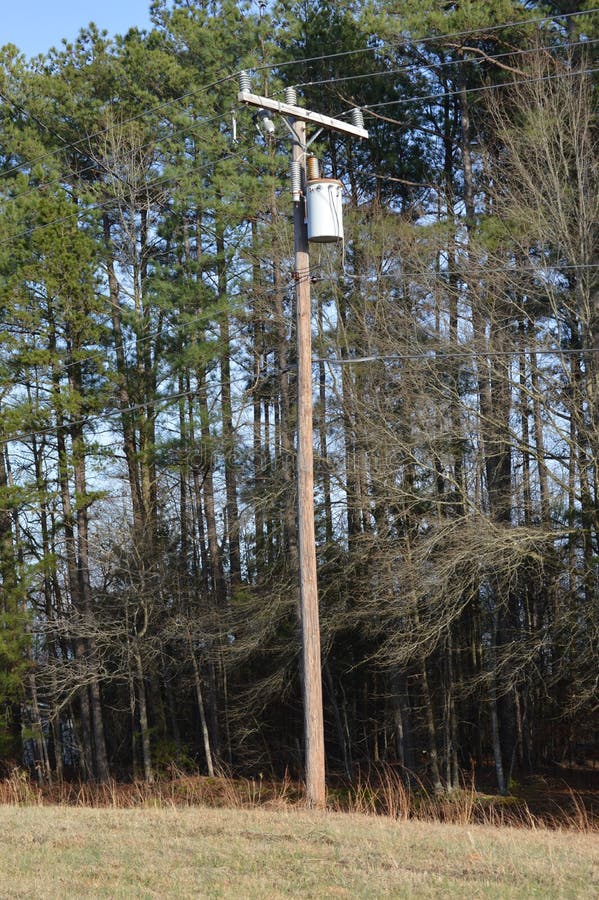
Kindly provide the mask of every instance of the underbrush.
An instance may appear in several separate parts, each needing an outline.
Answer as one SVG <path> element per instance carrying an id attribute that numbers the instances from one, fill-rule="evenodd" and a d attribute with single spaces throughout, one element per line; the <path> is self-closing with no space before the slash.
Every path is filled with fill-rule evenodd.
<path id="1" fill-rule="evenodd" d="M 371 816 L 383 816 L 395 819 L 466 825 L 477 824 L 528 828 L 558 828 L 582 832 L 599 831 L 599 811 L 583 801 L 582 794 L 566 788 L 559 801 L 548 796 L 540 810 L 532 811 L 528 801 L 514 796 L 502 797 L 477 791 L 473 783 L 451 792 L 432 793 L 422 784 L 407 786 L 399 772 L 391 768 L 384 768 L 367 777 L 359 777 L 353 784 L 340 784 L 327 790 L 327 810 Z M 140 780 L 125 783 L 111 780 L 102 783 L 86 782 L 67 782 L 39 785 L 23 770 L 15 768 L 7 779 L 0 781 L 0 804 L 23 806 L 41 806 L 58 805 L 75 807 L 124 809 L 146 807 L 162 808 L 209 807 L 249 809 L 256 808 L 281 809 L 306 808 L 303 785 L 291 779 L 235 778 L 225 773 L 217 777 L 186 774 L 176 769 L 150 783 Z"/>
<path id="2" fill-rule="evenodd" d="M 599 809 L 587 806 L 581 794 L 569 789 L 562 791 L 559 801 L 547 795 L 534 812 L 528 801 L 517 796 L 502 796 L 484 793 L 476 789 L 473 781 L 457 789 L 437 793 L 429 792 L 422 783 L 408 787 L 399 772 L 392 768 L 382 768 L 372 777 L 360 780 L 347 791 L 347 795 L 337 805 L 335 792 L 329 792 L 328 808 L 363 814 L 382 815 L 397 819 L 463 825 L 477 825 L 523 827 L 528 829 L 545 828 L 558 828 L 586 832 L 599 830 Z"/>
<path id="3" fill-rule="evenodd" d="M 192 807 L 201 806 L 235 808 L 253 808 L 264 806 L 272 808 L 304 805 L 302 787 L 287 778 L 280 780 L 267 780 L 260 776 L 256 778 L 234 778 L 224 773 L 215 778 L 185 773 L 173 767 L 167 775 L 162 775 L 152 782 L 141 780 L 121 782 L 112 779 L 102 782 L 65 781 L 42 785 L 35 783 L 24 770 L 15 768 L 7 779 L 0 781 L 0 804 L 17 805 L 62 805 L 66 806 L 122 809 L 144 807 Z"/>

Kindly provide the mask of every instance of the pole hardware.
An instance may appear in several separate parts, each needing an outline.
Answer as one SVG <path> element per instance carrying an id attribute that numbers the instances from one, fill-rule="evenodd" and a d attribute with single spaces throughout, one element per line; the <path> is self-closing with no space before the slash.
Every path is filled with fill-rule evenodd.
<path id="1" fill-rule="evenodd" d="M 278 101 L 271 98 L 261 96 L 244 89 L 239 91 L 237 97 L 239 102 L 276 112 L 285 117 L 290 117 L 297 120 L 325 127 L 335 131 L 364 139 L 369 137 L 368 131 L 362 126 L 357 126 L 329 116 L 307 110 L 294 104 Z"/>

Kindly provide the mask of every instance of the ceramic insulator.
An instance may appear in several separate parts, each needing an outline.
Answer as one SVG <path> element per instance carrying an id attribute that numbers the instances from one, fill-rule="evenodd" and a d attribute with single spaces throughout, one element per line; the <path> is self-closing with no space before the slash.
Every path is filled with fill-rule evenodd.
<path id="1" fill-rule="evenodd" d="M 360 128 L 364 128 L 364 120 L 362 110 L 359 108 L 352 108 L 351 113 L 351 120 L 353 125 Z"/>
<path id="2" fill-rule="evenodd" d="M 297 106 L 297 93 L 295 87 L 285 87 L 285 102 L 290 105 Z"/>
<path id="3" fill-rule="evenodd" d="M 299 202 L 301 195 L 301 190 L 302 186 L 301 181 L 301 170 L 299 161 L 291 161 L 291 185 L 293 198 L 294 202 Z"/>
<path id="4" fill-rule="evenodd" d="M 243 92 L 251 93 L 251 85 L 250 78 L 249 74 L 245 71 L 240 71 L 238 75 L 238 79 L 240 91 Z"/>

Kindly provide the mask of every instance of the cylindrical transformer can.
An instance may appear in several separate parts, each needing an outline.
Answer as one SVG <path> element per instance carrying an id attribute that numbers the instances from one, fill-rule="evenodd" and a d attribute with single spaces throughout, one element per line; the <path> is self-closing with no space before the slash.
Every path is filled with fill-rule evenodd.
<path id="1" fill-rule="evenodd" d="M 337 179 L 324 178 L 309 180 L 306 187 L 308 240 L 317 243 L 331 243 L 343 241 L 342 195 L 343 185 Z"/>

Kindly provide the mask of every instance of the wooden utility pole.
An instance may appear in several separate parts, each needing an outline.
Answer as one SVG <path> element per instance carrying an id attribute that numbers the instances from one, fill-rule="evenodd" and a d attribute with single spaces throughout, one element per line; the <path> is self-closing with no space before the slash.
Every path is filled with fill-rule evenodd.
<path id="1" fill-rule="evenodd" d="M 293 137 L 292 182 L 294 213 L 295 277 L 296 284 L 298 381 L 297 442 L 298 522 L 300 609 L 302 642 L 306 791 L 309 806 L 320 808 L 324 806 L 326 797 L 321 657 L 314 512 L 313 429 L 310 269 L 308 235 L 306 217 L 306 122 L 362 138 L 369 137 L 362 123 L 352 124 L 298 107 L 293 89 L 286 90 L 286 103 L 250 93 L 248 73 L 241 72 L 239 101 L 259 108 L 267 131 L 271 134 L 274 128 L 264 111 L 271 110 L 283 116 Z"/>
<path id="2" fill-rule="evenodd" d="M 312 380 L 310 263 L 305 208 L 306 160 L 306 122 L 293 119 L 291 124 L 294 133 L 293 160 L 299 169 L 302 193 L 298 199 L 294 199 L 294 226 L 298 384 L 297 405 L 297 476 L 300 609 L 301 614 L 306 775 L 306 792 L 309 805 L 322 808 L 325 803 L 325 763 L 319 616 L 314 516 L 313 439 L 313 409 Z"/>

